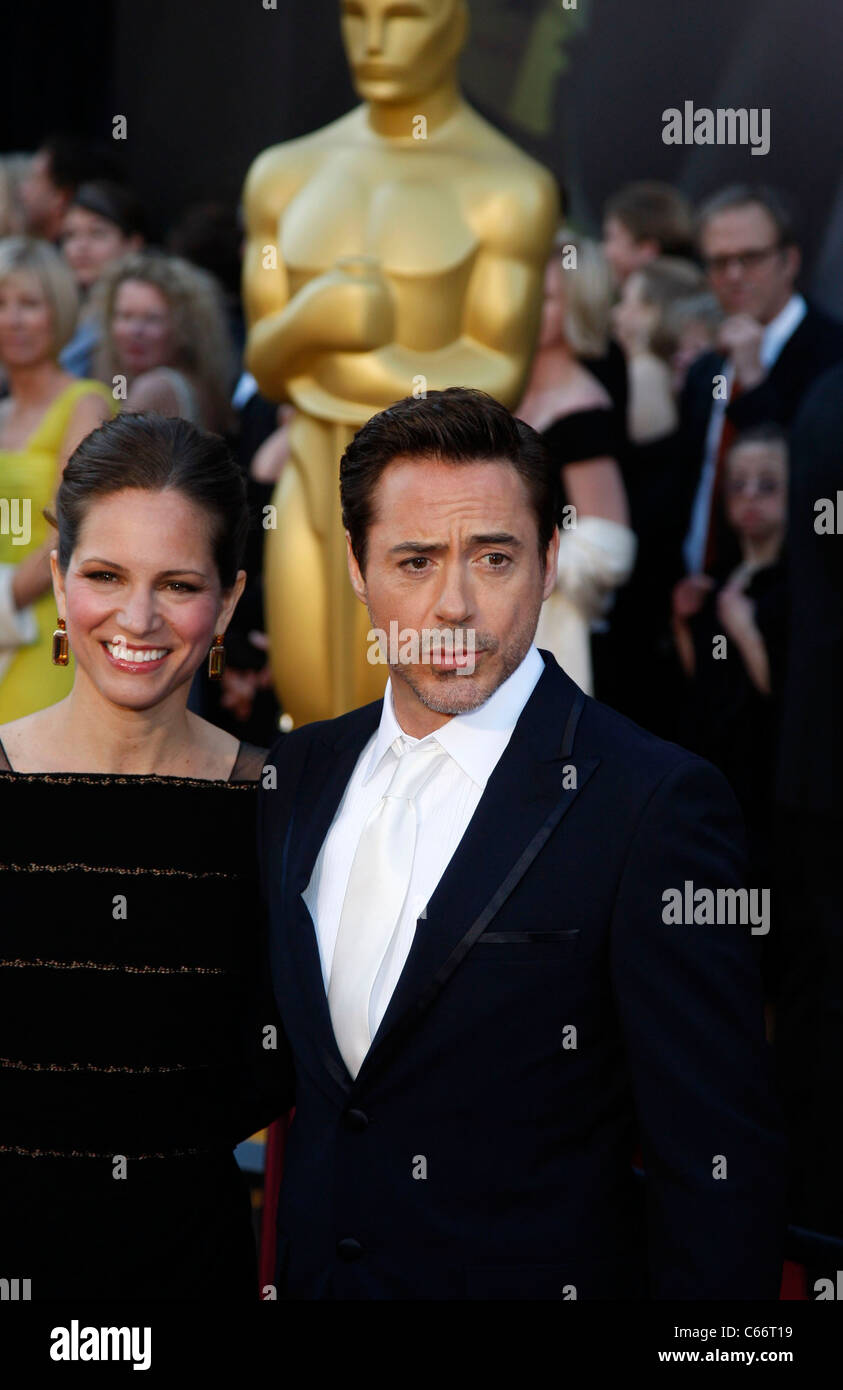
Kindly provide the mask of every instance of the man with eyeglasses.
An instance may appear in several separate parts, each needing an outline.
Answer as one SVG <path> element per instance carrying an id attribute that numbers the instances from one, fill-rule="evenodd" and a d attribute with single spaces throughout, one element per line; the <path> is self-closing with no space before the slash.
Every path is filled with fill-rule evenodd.
<path id="1" fill-rule="evenodd" d="M 698 245 L 710 284 L 726 316 L 719 333 L 718 350 L 704 354 L 689 371 L 682 402 L 682 420 L 688 471 L 688 512 L 684 551 L 687 574 L 674 591 L 674 612 L 683 619 L 698 610 L 708 588 L 704 575 L 715 573 L 727 560 L 719 506 L 723 459 L 736 433 L 771 420 L 788 426 L 810 384 L 830 366 L 843 359 L 843 326 L 810 304 L 794 288 L 802 260 L 793 221 L 784 201 L 772 189 L 739 185 L 718 193 L 701 208 L 697 222 Z"/>

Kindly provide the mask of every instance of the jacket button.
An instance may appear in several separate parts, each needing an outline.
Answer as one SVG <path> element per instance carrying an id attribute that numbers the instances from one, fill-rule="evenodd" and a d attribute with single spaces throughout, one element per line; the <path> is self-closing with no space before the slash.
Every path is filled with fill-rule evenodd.
<path id="1" fill-rule="evenodd" d="M 337 1243 L 337 1253 L 339 1257 L 346 1261 L 352 1261 L 357 1259 L 363 1254 L 363 1248 L 359 1241 L 353 1238 L 342 1238 Z"/>
<path id="2" fill-rule="evenodd" d="M 346 1127 L 356 1132 L 361 1132 L 366 1129 L 369 1123 L 368 1116 L 361 1110 L 353 1108 L 347 1110 L 344 1115 Z"/>

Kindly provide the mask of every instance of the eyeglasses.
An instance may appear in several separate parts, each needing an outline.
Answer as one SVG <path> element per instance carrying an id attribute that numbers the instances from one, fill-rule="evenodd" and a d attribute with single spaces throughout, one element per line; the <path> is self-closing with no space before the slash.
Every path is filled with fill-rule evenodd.
<path id="1" fill-rule="evenodd" d="M 705 269 L 712 278 L 720 277 L 726 273 L 732 263 L 737 264 L 742 271 L 751 271 L 757 268 L 782 249 L 782 244 L 778 242 L 771 247 L 727 255 L 713 256 L 704 260 Z"/>

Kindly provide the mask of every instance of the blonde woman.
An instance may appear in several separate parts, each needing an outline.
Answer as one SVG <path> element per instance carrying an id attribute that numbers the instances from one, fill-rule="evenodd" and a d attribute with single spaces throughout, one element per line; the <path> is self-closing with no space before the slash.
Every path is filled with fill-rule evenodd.
<path id="1" fill-rule="evenodd" d="M 596 244 L 564 230 L 558 234 L 546 273 L 544 306 L 539 345 L 524 398 L 516 413 L 544 436 L 561 481 L 560 542 L 557 587 L 542 607 L 535 643 L 551 651 L 569 675 L 590 695 L 593 687 L 590 636 L 591 625 L 610 607 L 614 590 L 628 579 L 635 561 L 636 539 L 630 528 L 627 502 L 618 459 L 620 434 L 609 393 L 580 359 L 600 356 L 606 351 L 611 293 L 609 271 Z"/>
<path id="2" fill-rule="evenodd" d="M 57 356 L 74 331 L 79 303 L 73 276 L 56 250 L 48 243 L 23 236 L 0 240 L 0 361 L 8 381 L 9 395 L 0 402 L 0 497 L 3 503 L 0 528 L 0 722 L 19 717 L 49 705 L 69 692 L 73 670 L 50 665 L 50 648 L 55 624 L 49 561 L 51 541 L 42 509 L 51 503 L 68 457 L 88 433 L 115 412 L 110 393 L 98 381 L 78 379 L 60 367 Z"/>
<path id="3" fill-rule="evenodd" d="M 231 374 L 231 354 L 219 291 L 212 277 L 183 259 L 160 251 L 146 250 L 128 255 L 108 271 L 97 287 L 100 318 L 105 330 L 97 361 L 97 376 L 112 387 L 125 380 L 127 391 L 124 408 L 131 412 L 150 411 L 169 417 L 180 417 L 206 429 L 223 433 L 231 423 L 228 403 Z"/>

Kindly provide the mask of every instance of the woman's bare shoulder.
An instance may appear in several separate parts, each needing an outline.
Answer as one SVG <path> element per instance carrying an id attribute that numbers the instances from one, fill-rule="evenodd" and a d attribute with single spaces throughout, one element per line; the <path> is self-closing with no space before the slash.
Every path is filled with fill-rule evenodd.
<path id="1" fill-rule="evenodd" d="M 227 780 L 234 769 L 240 752 L 240 740 L 232 734 L 191 711 L 187 711 L 192 743 L 195 749 L 196 771 L 190 775 L 209 778 L 213 780 Z"/>
<path id="2" fill-rule="evenodd" d="M 51 706 L 7 722 L 0 724 L 0 744 L 6 755 L 6 760 L 12 769 L 28 770 L 33 762 L 40 762 L 39 751 L 51 745 L 55 723 L 54 707 Z"/>

